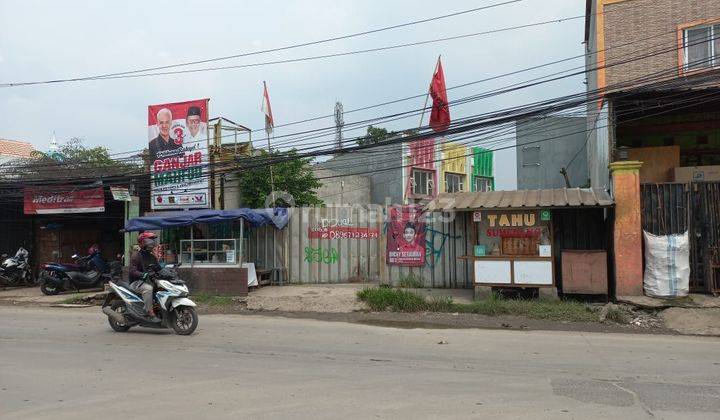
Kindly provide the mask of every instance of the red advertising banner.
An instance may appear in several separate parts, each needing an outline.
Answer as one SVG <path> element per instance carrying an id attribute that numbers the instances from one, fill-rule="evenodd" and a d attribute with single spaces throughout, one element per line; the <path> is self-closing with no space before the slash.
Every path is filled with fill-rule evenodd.
<path id="1" fill-rule="evenodd" d="M 425 224 L 424 215 L 418 206 L 394 206 L 389 209 L 389 221 L 387 239 L 387 264 L 393 265 L 414 266 L 423 266 L 425 263 Z"/>
<path id="2" fill-rule="evenodd" d="M 24 214 L 52 214 L 75 213 L 105 212 L 103 187 L 85 189 L 78 189 L 74 187 L 64 186 L 66 187 L 55 187 L 51 189 L 47 187 L 26 187 L 24 190 Z"/>
<path id="3" fill-rule="evenodd" d="M 334 227 L 308 227 L 308 235 L 309 239 L 375 239 L 379 238 L 379 230 L 371 228 L 350 227 L 342 226 L 338 226 Z"/>
<path id="4" fill-rule="evenodd" d="M 152 162 L 151 169 L 152 209 L 206 208 L 211 206 L 209 186 L 208 149 L 208 108 L 209 98 L 191 101 L 153 105 L 148 106 L 148 151 Z"/>

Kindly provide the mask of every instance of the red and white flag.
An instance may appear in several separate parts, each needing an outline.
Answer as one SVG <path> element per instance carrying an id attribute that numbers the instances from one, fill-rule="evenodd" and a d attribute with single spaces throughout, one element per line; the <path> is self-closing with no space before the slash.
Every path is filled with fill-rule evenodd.
<path id="1" fill-rule="evenodd" d="M 263 81 L 264 86 L 263 99 L 261 109 L 265 116 L 265 129 L 268 136 L 271 135 L 274 127 L 274 123 L 267 86 L 265 81 Z"/>
<path id="2" fill-rule="evenodd" d="M 440 58 L 438 58 L 437 66 L 430 85 L 430 95 L 433 100 L 433 105 L 430 117 L 430 127 L 436 132 L 445 131 L 449 126 L 451 121 L 450 114 L 443 69 Z"/>

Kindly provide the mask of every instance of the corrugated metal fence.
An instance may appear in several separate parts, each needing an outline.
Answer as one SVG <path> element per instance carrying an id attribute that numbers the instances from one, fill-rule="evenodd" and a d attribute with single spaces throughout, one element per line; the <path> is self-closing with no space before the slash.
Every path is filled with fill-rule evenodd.
<path id="1" fill-rule="evenodd" d="M 411 277 L 421 282 L 424 287 L 451 288 L 469 288 L 473 286 L 472 281 L 473 275 L 471 261 L 456 258 L 465 255 L 474 255 L 467 237 L 471 231 L 468 227 L 468 213 L 457 212 L 452 219 L 449 213 L 433 213 L 426 226 L 426 261 L 424 266 L 420 267 L 386 266 L 382 282 L 397 285 L 404 279 Z"/>
<path id="2" fill-rule="evenodd" d="M 289 225 L 283 230 L 267 227 L 250 229 L 246 249 L 246 260 L 255 263 L 257 268 L 272 269 L 283 273 L 281 281 L 293 283 L 338 283 L 354 281 L 371 281 L 399 283 L 401 279 L 411 275 L 426 287 L 471 287 L 472 267 L 464 260 L 458 260 L 456 256 L 473 254 L 467 248 L 466 236 L 467 220 L 456 220 L 445 223 L 437 217 L 428 222 L 426 233 L 426 264 L 422 267 L 385 266 L 386 228 L 384 221 L 384 209 L 379 206 L 345 206 L 340 207 L 292 208 Z"/>

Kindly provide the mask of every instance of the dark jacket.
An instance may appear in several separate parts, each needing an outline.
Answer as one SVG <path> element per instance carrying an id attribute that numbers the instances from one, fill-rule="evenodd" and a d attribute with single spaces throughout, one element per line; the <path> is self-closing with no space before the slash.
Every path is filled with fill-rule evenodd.
<path id="1" fill-rule="evenodd" d="M 158 264 L 158 261 L 154 254 L 145 250 L 141 250 L 133 253 L 130 259 L 129 268 L 129 276 L 130 282 L 141 280 L 145 272 L 149 270 L 149 266 L 153 264 Z"/>
<path id="2" fill-rule="evenodd" d="M 176 144 L 174 140 L 170 138 L 167 142 L 161 137 L 163 136 L 157 135 L 159 136 L 150 141 L 149 146 L 149 152 L 151 160 L 161 159 L 168 156 L 164 155 L 160 157 L 157 156 L 159 152 L 180 149 L 183 145 Z"/>

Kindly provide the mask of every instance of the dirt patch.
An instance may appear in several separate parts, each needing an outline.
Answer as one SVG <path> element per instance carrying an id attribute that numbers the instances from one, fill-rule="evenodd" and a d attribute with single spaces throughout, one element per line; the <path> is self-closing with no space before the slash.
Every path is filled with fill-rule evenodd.
<path id="1" fill-rule="evenodd" d="M 703 335 L 707 335 L 716 336 L 720 335 L 720 308 L 696 309 L 698 308 L 671 308 L 661 312 L 661 316 L 667 327 L 682 334 Z"/>
<path id="2" fill-rule="evenodd" d="M 357 292 L 367 285 L 344 284 L 340 285 L 285 286 L 266 287 L 251 292 L 247 299 L 247 309 L 260 311 L 309 312 L 344 313 L 367 310 L 367 306 L 357 299 Z"/>

